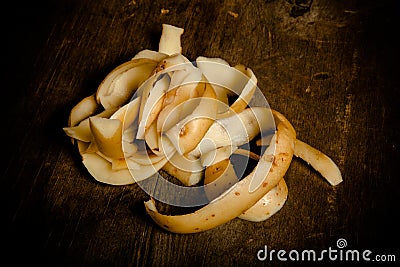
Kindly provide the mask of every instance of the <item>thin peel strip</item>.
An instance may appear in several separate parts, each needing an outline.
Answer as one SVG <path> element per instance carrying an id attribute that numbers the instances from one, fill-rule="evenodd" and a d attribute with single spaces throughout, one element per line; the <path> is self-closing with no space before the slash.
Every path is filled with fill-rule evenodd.
<path id="1" fill-rule="evenodd" d="M 295 146 L 294 155 L 302 159 L 313 167 L 317 171 L 333 186 L 335 186 L 342 182 L 343 180 L 341 173 L 338 167 L 331 158 L 326 155 L 320 151 L 300 140 L 296 139 Z"/>

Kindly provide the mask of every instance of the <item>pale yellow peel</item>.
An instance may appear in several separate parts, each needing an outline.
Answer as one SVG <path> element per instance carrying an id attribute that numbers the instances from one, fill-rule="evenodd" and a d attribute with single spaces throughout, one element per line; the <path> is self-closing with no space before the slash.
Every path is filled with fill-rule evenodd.
<path id="1" fill-rule="evenodd" d="M 159 49 L 158 51 L 165 54 L 170 55 L 183 52 L 182 51 L 181 42 L 181 35 L 183 34 L 184 30 L 184 29 L 167 24 L 163 24 L 162 27 L 162 33 L 159 44 Z"/>
<path id="2" fill-rule="evenodd" d="M 148 94 L 143 98 L 145 102 L 142 101 L 141 106 L 141 119 L 139 122 L 138 132 L 137 134 L 138 138 L 143 138 L 149 128 L 157 118 L 162 108 L 163 101 L 168 87 L 169 82 L 169 78 L 166 74 L 153 83 L 154 84 L 149 91 L 144 93 Z"/>
<path id="3" fill-rule="evenodd" d="M 230 112 L 240 112 L 247 108 L 249 103 L 252 98 L 257 87 L 257 79 L 253 72 L 250 68 L 245 68 L 244 72 L 249 78 L 248 82 L 246 84 L 241 93 L 236 100 L 230 107 Z"/>
<path id="4" fill-rule="evenodd" d="M 317 171 L 333 186 L 337 185 L 343 181 L 341 173 L 338 167 L 331 158 L 326 155 L 320 151 L 305 143 L 297 139 L 295 143 L 295 151 L 294 149 L 295 156 L 299 157 L 309 164 Z"/>
<path id="5" fill-rule="evenodd" d="M 124 154 L 122 148 L 122 122 L 117 119 L 110 119 L 94 117 L 90 117 L 89 120 L 90 128 L 93 135 L 94 140 L 96 143 L 99 151 L 105 155 L 112 158 L 123 158 Z"/>
<path id="6" fill-rule="evenodd" d="M 169 161 L 163 166 L 162 170 L 166 171 L 168 174 L 178 179 L 183 185 L 188 186 L 192 186 L 198 184 L 202 180 L 204 176 L 204 172 L 202 171 L 196 171 L 194 172 L 181 169 L 176 166 L 170 162 Z"/>
<path id="7" fill-rule="evenodd" d="M 78 125 L 80 122 L 92 115 L 98 110 L 99 106 L 99 105 L 96 100 L 95 95 L 96 94 L 93 94 L 81 100 L 78 104 L 73 107 L 70 113 L 68 121 L 68 126 L 71 127 Z"/>
<path id="8" fill-rule="evenodd" d="M 67 136 L 68 135 L 70 137 L 79 141 L 87 142 L 91 142 L 92 138 L 92 135 L 89 124 L 89 120 L 88 119 L 81 121 L 81 123 L 79 125 L 71 127 L 64 127 L 63 129 Z"/>
<path id="9" fill-rule="evenodd" d="M 105 109 L 121 106 L 129 101 L 138 88 L 154 71 L 158 63 L 157 61 L 143 58 L 139 58 L 123 63 L 110 72 L 101 83 L 96 93 L 96 98 L 97 102 L 102 104 Z"/>
<path id="10" fill-rule="evenodd" d="M 82 155 L 84 165 L 88 171 L 97 181 L 108 184 L 115 185 L 122 185 L 131 184 L 135 182 L 131 174 L 128 169 L 114 170 L 112 168 L 112 164 L 108 161 L 99 155 L 95 153 L 86 153 Z"/>
<path id="11" fill-rule="evenodd" d="M 182 118 L 181 110 L 180 105 L 186 101 L 192 99 L 202 96 L 204 93 L 205 88 L 204 83 L 199 83 L 201 77 L 197 79 L 193 78 L 191 82 L 188 82 L 183 79 L 178 87 L 173 86 L 175 85 L 171 85 L 173 81 L 175 76 L 187 71 L 176 71 L 172 74 L 170 87 L 167 92 L 165 96 L 162 109 L 157 119 L 157 132 L 164 132 L 168 131 L 171 127 L 179 122 Z"/>
<path id="12" fill-rule="evenodd" d="M 91 142 L 92 140 L 92 134 L 90 128 L 89 122 L 89 118 L 87 118 L 83 120 L 76 126 L 70 127 L 64 127 L 63 129 L 66 134 L 72 138 L 82 141 L 87 142 Z M 105 110 L 91 117 L 109 118 L 117 109 L 118 108 L 112 108 Z"/>
<path id="13" fill-rule="evenodd" d="M 202 208 L 192 213 L 181 215 L 172 216 L 159 213 L 152 198 L 145 203 L 146 211 L 155 222 L 161 227 L 169 231 L 177 233 L 193 233 L 205 231 L 214 228 L 231 220 L 239 216 L 251 207 L 278 183 L 284 175 L 290 164 L 293 154 L 295 138 L 296 138 L 294 129 L 281 113 L 274 111 L 274 115 L 277 127 L 275 153 L 272 166 L 269 172 L 266 176 L 260 187 L 252 193 L 249 192 L 249 185 L 253 175 L 257 173 L 256 169 L 231 188 L 229 192 Z M 264 153 L 261 158 L 257 166 L 264 164 L 271 161 L 271 156 Z"/>
<path id="14" fill-rule="evenodd" d="M 156 122 L 153 122 L 148 128 L 145 134 L 145 141 L 149 149 L 156 155 L 162 155 L 162 151 L 160 149 L 159 140 L 160 142 L 159 135 L 157 132 L 157 126 Z"/>
<path id="15" fill-rule="evenodd" d="M 90 147 L 90 143 L 89 142 L 79 141 L 81 140 L 76 140 L 78 150 L 80 155 L 81 155 L 86 152 L 89 147 Z"/>
<path id="16" fill-rule="evenodd" d="M 198 144 L 204 136 L 210 127 L 214 122 L 214 118 L 216 117 L 217 107 L 216 96 L 215 92 L 213 88 L 209 83 L 204 83 L 205 89 L 200 101 L 200 102 L 191 115 L 188 116 L 170 129 L 166 132 L 166 136 L 171 140 L 179 154 L 185 154 L 193 150 Z"/>
<path id="17" fill-rule="evenodd" d="M 162 84 L 156 88 L 156 95 L 153 91 L 159 77 L 164 78 L 164 82 L 168 77 L 162 75 L 169 75 L 170 72 L 174 72 L 184 70 L 191 66 L 189 60 L 179 53 L 175 55 L 169 56 L 158 63 L 156 67 L 153 71 L 153 75 L 146 80 L 138 89 L 137 93 L 141 98 L 141 102 L 139 112 L 139 123 L 141 124 L 138 130 L 138 139 L 143 139 L 145 134 L 146 127 L 144 126 L 149 126 L 156 117 L 158 117 L 158 113 L 161 112 L 160 108 L 163 108 L 164 102 L 163 100 L 167 95 L 170 88 L 164 88 L 163 84 Z M 154 110 L 151 118 L 149 118 L 149 115 L 152 110 Z"/>
<path id="18" fill-rule="evenodd" d="M 207 167 L 205 171 L 204 188 L 207 198 L 211 201 L 215 199 L 225 192 L 231 187 L 236 184 L 239 180 L 231 163 L 229 157 L 212 165 Z"/>
<path id="19" fill-rule="evenodd" d="M 254 205 L 243 213 L 238 218 L 254 222 L 260 222 L 268 219 L 275 214 L 282 208 L 285 203 L 287 199 L 288 193 L 288 189 L 286 183 L 282 177 L 279 183 L 266 194 Z"/>
<path id="20" fill-rule="evenodd" d="M 199 157 L 201 154 L 222 146 L 234 146 L 238 147 L 249 142 L 251 140 L 261 132 L 268 130 L 273 124 L 273 119 L 270 115 L 270 109 L 262 107 L 254 107 L 252 108 L 247 108 L 239 113 L 234 113 L 228 117 L 222 118 L 215 121 L 210 127 L 204 137 L 204 139 L 209 139 L 213 141 L 215 147 L 199 147 L 203 144 L 201 143 L 189 154 Z"/>
<path id="21" fill-rule="evenodd" d="M 127 164 L 130 171 L 136 182 L 144 180 L 157 173 L 168 161 L 168 156 L 162 158 L 155 163 L 151 165 L 140 165 L 140 168 L 137 168 L 136 161 L 132 161 L 135 163 L 133 167 L 132 168 L 130 167 L 131 161 L 127 161 Z M 129 158 L 134 160 L 134 157 Z"/>
<path id="22" fill-rule="evenodd" d="M 137 119 L 139 114 L 140 100 L 140 96 L 129 102 L 116 111 L 113 115 L 111 115 L 110 119 L 116 119 L 120 120 L 123 124 L 123 130 L 125 130 L 129 127 L 132 126 L 133 122 Z"/>
<path id="23" fill-rule="evenodd" d="M 155 60 L 153 61 L 159 62 L 166 58 L 169 55 L 160 52 L 147 49 L 146 49 L 139 51 L 132 59 L 132 60 L 141 59 L 146 59 Z"/>
<path id="24" fill-rule="evenodd" d="M 184 70 L 185 69 L 191 64 L 189 60 L 183 55 L 179 53 L 178 54 L 174 54 L 170 55 L 158 63 L 156 67 L 153 72 L 153 74 L 163 74 L 168 73 L 172 71 Z"/>
<path id="25" fill-rule="evenodd" d="M 263 221 L 269 218 L 282 208 L 287 198 L 288 190 L 284 179 L 281 179 L 281 181 L 250 208 L 241 215 L 238 218 L 250 221 L 257 222 Z M 223 192 L 227 190 L 239 180 L 228 158 L 206 168 L 204 184 L 206 184 L 205 191 L 207 197 L 211 200 L 219 196 Z M 250 151 L 243 149 L 237 149 L 234 154 L 246 156 L 258 161 L 261 158 L 256 154 Z"/>
<path id="26" fill-rule="evenodd" d="M 217 91 L 221 91 L 229 96 L 239 95 L 245 86 L 248 81 L 248 77 L 242 73 L 235 67 L 230 67 L 229 63 L 222 59 L 202 57 L 201 56 L 196 59 L 196 63 L 198 67 L 203 73 L 206 78 L 213 86 L 216 85 L 218 86 Z M 223 75 L 220 74 L 223 73 Z"/>
<path id="27" fill-rule="evenodd" d="M 223 146 L 210 151 L 205 152 L 207 153 L 202 153 L 200 157 L 201 163 L 204 166 L 210 166 L 217 163 L 221 161 L 229 158 L 237 149 L 237 148 L 238 147 L 229 145 L 227 146 Z"/>

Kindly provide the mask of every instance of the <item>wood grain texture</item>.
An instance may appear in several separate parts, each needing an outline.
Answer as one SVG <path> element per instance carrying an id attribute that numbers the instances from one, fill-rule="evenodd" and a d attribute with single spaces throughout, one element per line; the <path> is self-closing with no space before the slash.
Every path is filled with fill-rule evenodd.
<path id="1" fill-rule="evenodd" d="M 14 4 L 10 9 L 12 19 L 3 23 L 6 28 L 6 64 L 3 106 L 6 123 L 2 133 L 5 151 L 2 157 L 1 199 L 4 204 L 5 254 L 16 264 L 26 262 L 57 266 L 124 266 L 261 265 L 255 255 L 266 244 L 270 249 L 313 249 L 320 250 L 335 246 L 337 238 L 345 238 L 352 249 L 369 249 L 378 253 L 395 254 L 399 258 L 397 206 L 399 192 L 397 167 L 399 158 L 399 65 L 397 32 L 398 10 L 393 1 L 286 1 L 282 0 L 256 1 L 108 1 L 82 0 L 78 1 L 44 1 Z M 333 188 L 301 160 L 295 159 L 286 175 L 290 195 L 282 210 L 265 222 L 253 223 L 237 219 L 210 231 L 192 235 L 177 235 L 160 230 L 144 212 L 143 201 L 148 198 L 137 185 L 115 187 L 97 183 L 83 167 L 79 155 L 61 129 L 67 124 L 69 111 L 80 99 L 93 93 L 107 73 L 144 48 L 157 50 L 162 22 L 185 28 L 182 51 L 190 60 L 199 56 L 222 57 L 232 64 L 242 63 L 252 68 L 270 105 L 287 116 L 295 127 L 299 138 L 331 156 L 343 173 L 344 182 Z M 292 16 L 296 2 L 310 2 L 312 7 L 302 15 Z M 273 265 L 288 265 L 274 260 Z"/>

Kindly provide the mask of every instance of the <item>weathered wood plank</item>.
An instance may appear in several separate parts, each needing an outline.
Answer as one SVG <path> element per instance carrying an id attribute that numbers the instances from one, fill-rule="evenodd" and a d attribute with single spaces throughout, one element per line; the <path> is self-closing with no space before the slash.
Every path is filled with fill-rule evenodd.
<path id="1" fill-rule="evenodd" d="M 1 184 L 5 212 L 8 254 L 16 262 L 27 260 L 60 265 L 120 265 L 124 266 L 151 265 L 257 265 L 256 252 L 267 244 L 270 249 L 313 249 L 320 250 L 335 247 L 337 238 L 345 238 L 350 248 L 375 250 L 384 253 L 395 253 L 398 221 L 395 216 L 398 187 L 396 164 L 399 158 L 399 66 L 395 26 L 397 21 L 395 5 L 388 1 L 335 2 L 322 0 L 306 1 L 224 1 L 220 3 L 203 1 L 148 2 L 144 1 L 47 1 L 36 5 L 14 6 L 11 10 L 14 18 L 7 32 L 7 64 L 12 67 L 6 71 L 6 87 L 7 95 L 5 117 L 8 130 L 2 133 L 7 157 L 3 161 Z M 258 78 L 260 88 L 271 106 L 285 114 L 297 129 L 298 137 L 327 153 L 337 162 L 344 175 L 344 182 L 336 188 L 329 186 L 319 175 L 298 159 L 294 160 L 286 176 L 289 189 L 288 201 L 279 213 L 263 223 L 251 223 L 237 219 L 210 231 L 194 235 L 176 235 L 160 230 L 146 215 L 142 203 L 148 198 L 137 185 L 116 187 L 99 184 L 92 179 L 82 165 L 76 151 L 62 131 L 67 122 L 69 111 L 80 99 L 94 92 L 107 73 L 145 47 L 157 51 L 162 22 L 184 27 L 183 51 L 188 58 L 193 59 L 200 55 L 223 58 L 232 64 L 242 63 L 252 68 Z M 310 9 L 297 16 L 292 9 L 301 2 L 311 4 Z"/>

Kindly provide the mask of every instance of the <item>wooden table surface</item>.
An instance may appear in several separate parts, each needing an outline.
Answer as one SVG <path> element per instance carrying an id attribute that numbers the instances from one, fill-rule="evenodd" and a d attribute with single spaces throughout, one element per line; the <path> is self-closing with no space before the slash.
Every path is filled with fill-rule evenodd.
<path id="1" fill-rule="evenodd" d="M 141 1 L 49 0 L 45 1 L 14 2 L 5 11 L 12 19 L 3 20 L 6 47 L 1 55 L 6 58 L 2 103 L 6 121 L 1 132 L 6 151 L 2 153 L 1 199 L 4 206 L 1 219 L 6 222 L 2 253 L 16 264 L 25 262 L 56 266 L 65 265 L 127 266 L 250 265 L 289 265 L 294 262 L 280 262 L 276 258 L 271 262 L 259 262 L 256 253 L 266 245 L 271 249 L 293 250 L 337 248 L 336 243 L 341 237 L 347 241 L 346 249 L 371 250 L 374 254 L 394 255 L 400 260 L 398 237 L 399 167 L 399 74 L 398 7 L 391 1 L 331 1 L 327 0 L 301 1 L 266 0 L 248 1 Z M 329 155 L 338 165 L 345 181 L 336 187 L 330 186 L 321 176 L 299 159 L 294 159 L 285 177 L 289 188 L 288 199 L 282 210 L 265 222 L 256 223 L 235 219 L 217 228 L 198 234 L 179 235 L 163 231 L 146 215 L 142 202 L 148 198 L 137 185 L 111 186 L 96 182 L 83 167 L 79 154 L 61 128 L 66 126 L 70 109 L 84 97 L 93 93 L 107 73 L 143 49 L 157 50 L 162 22 L 185 28 L 182 38 L 183 52 L 190 60 L 200 56 L 223 58 L 232 64 L 242 63 L 252 68 L 258 79 L 258 84 L 272 108 L 281 111 L 296 128 L 298 137 Z"/>

